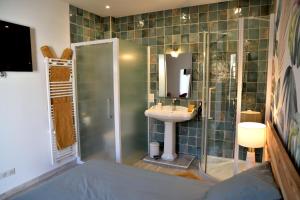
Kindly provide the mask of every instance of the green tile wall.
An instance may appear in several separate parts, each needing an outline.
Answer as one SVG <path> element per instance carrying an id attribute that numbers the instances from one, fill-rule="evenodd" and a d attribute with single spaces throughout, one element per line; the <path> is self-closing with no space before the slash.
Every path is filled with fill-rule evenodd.
<path id="1" fill-rule="evenodd" d="M 259 21 L 255 19 L 250 19 L 244 21 L 245 25 L 244 36 L 245 37 L 244 44 L 245 53 L 244 54 L 244 68 L 242 102 L 242 110 L 249 110 L 249 109 L 258 111 L 265 112 L 265 101 L 266 83 L 267 73 L 268 55 L 269 21 Z"/>
<path id="2" fill-rule="evenodd" d="M 70 23 L 71 43 L 96 40 L 101 39 L 106 39 L 111 37 L 110 22 L 110 17 L 101 17 L 97 15 L 71 5 L 69 7 Z"/>
<path id="3" fill-rule="evenodd" d="M 193 66 L 192 95 L 190 100 L 180 100 L 179 104 L 184 105 L 188 105 L 189 101 L 194 101 L 198 105 L 201 98 L 202 94 L 203 32 L 206 31 L 218 32 L 218 34 L 211 34 L 211 47 L 216 53 L 216 58 L 223 57 L 225 62 L 229 60 L 227 52 L 237 53 L 238 29 L 238 16 L 234 14 L 234 10 L 237 6 L 241 6 L 241 16 L 268 16 L 273 9 L 273 0 L 238 0 L 234 1 L 224 2 L 219 3 L 174 9 L 117 18 L 101 17 L 87 12 L 70 5 L 70 11 L 71 41 L 76 42 L 107 38 L 111 36 L 126 40 L 131 40 L 141 45 L 150 46 L 150 74 L 150 78 L 151 92 L 155 94 L 155 100 L 159 99 L 165 104 L 170 104 L 170 99 L 158 98 L 158 54 L 168 53 L 173 48 L 179 48 L 184 52 L 191 52 L 193 56 Z M 255 23 L 253 20 L 246 20 L 246 25 L 245 34 L 250 46 L 246 56 L 243 90 L 243 109 L 249 108 L 259 110 L 264 109 L 263 105 L 265 101 L 264 96 L 266 85 L 266 67 L 268 30 L 266 24 Z M 208 151 L 212 155 L 228 157 L 233 157 L 233 145 L 234 131 L 230 128 L 235 117 L 231 115 L 234 111 L 226 115 L 227 110 L 225 99 L 219 108 L 213 111 L 218 119 L 208 124 L 212 127 L 209 136 L 209 147 Z M 201 142 L 201 124 L 203 123 L 196 118 L 187 122 L 177 124 L 176 130 L 177 144 L 177 152 L 182 153 L 200 156 Z M 164 124 L 159 121 L 151 119 L 150 124 L 151 140 L 163 143 L 164 134 Z M 220 94 L 224 95 L 228 86 L 225 82 L 220 82 Z M 240 154 L 241 158 L 245 158 L 245 150 L 241 148 Z M 83 17 L 89 26 L 80 23 L 83 11 Z M 223 38 L 220 32 L 228 32 L 227 36 Z M 249 96 L 252 96 L 253 101 L 247 102 Z M 111 32 L 110 32 L 109 19 L 112 23 Z"/>

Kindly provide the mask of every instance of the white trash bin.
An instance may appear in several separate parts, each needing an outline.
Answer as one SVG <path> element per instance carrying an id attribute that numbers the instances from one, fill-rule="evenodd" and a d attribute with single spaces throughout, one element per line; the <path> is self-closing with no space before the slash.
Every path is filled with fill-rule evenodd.
<path id="1" fill-rule="evenodd" d="M 157 142 L 151 142 L 150 145 L 150 157 L 153 158 L 155 158 L 153 157 L 159 155 L 159 143 Z"/>

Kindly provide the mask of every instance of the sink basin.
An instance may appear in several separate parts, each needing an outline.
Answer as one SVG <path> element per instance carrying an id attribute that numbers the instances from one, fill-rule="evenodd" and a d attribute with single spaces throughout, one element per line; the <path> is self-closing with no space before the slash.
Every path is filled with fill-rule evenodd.
<path id="1" fill-rule="evenodd" d="M 162 155 L 162 159 L 165 160 L 172 161 L 176 159 L 177 155 L 175 152 L 175 130 L 176 130 L 175 126 L 176 122 L 180 122 L 187 121 L 193 118 L 196 114 L 196 110 L 194 108 L 192 112 L 188 112 L 188 108 L 186 107 L 180 106 L 176 106 L 174 111 L 173 109 L 172 111 L 172 106 L 164 106 L 160 107 L 154 106 L 145 111 L 145 116 L 153 118 L 162 121 L 164 121 L 165 126 L 164 143 L 164 152 Z"/>
<path id="2" fill-rule="evenodd" d="M 152 106 L 151 108 L 145 111 L 145 115 L 149 117 L 154 118 L 161 121 L 168 122 L 175 122 L 173 123 L 187 121 L 193 118 L 195 115 L 196 113 L 194 108 L 193 112 L 188 112 L 188 108 L 183 106 L 176 106 L 175 110 L 173 112 L 172 110 L 172 106 L 162 106 L 162 108 L 156 108 L 156 106 Z"/>

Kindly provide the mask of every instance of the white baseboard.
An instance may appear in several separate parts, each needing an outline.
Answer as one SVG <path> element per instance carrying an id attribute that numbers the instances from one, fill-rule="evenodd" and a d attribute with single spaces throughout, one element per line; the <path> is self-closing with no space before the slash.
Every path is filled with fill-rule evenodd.
<path id="1" fill-rule="evenodd" d="M 33 186 L 38 184 L 48 179 L 65 171 L 77 165 L 78 165 L 77 160 L 73 160 L 53 170 L 39 176 L 31 180 L 4 193 L 0 194 L 0 200 L 2 200 L 10 198 L 28 189 Z"/>

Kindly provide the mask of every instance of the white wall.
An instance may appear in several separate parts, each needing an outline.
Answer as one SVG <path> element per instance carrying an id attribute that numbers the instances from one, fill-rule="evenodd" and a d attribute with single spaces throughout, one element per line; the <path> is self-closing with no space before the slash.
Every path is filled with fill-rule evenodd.
<path id="1" fill-rule="evenodd" d="M 7 21 L 31 27 L 33 30 L 32 39 L 34 66 L 34 72 L 8 72 L 8 77 L 5 79 L 0 79 L 0 173 L 12 168 L 16 168 L 16 175 L 6 178 L 0 180 L 0 194 L 14 187 L 32 179 L 58 166 L 51 166 L 50 148 L 47 117 L 47 101 L 46 90 L 45 69 L 42 56 L 39 49 L 43 45 L 47 44 L 53 47 L 59 56 L 62 50 L 70 45 L 68 4 L 59 0 L 0 0 L 0 20 Z"/>

